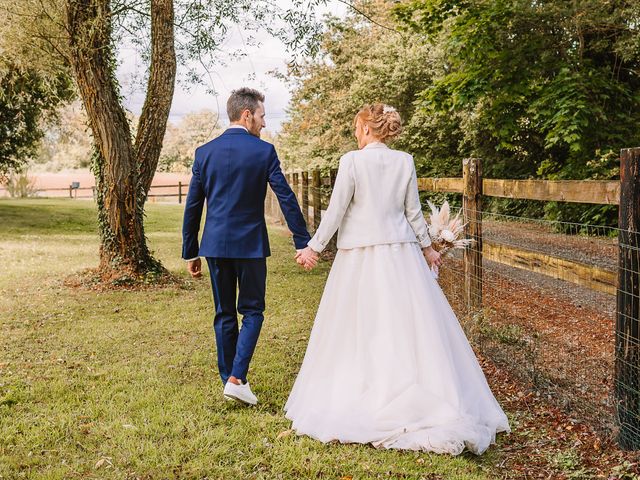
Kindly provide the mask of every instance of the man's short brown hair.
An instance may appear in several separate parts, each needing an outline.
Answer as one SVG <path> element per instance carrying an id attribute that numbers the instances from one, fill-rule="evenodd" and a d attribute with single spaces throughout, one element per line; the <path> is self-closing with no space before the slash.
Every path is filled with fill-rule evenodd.
<path id="1" fill-rule="evenodd" d="M 230 121 L 234 122 L 240 120 L 242 112 L 248 109 L 253 114 L 259 106 L 259 102 L 264 102 L 265 96 L 257 90 L 245 87 L 235 90 L 233 90 L 227 102 L 227 113 Z"/>

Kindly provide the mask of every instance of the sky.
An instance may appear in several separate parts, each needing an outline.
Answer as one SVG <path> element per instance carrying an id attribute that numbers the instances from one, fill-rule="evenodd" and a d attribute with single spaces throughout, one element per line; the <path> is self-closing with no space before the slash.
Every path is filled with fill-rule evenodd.
<path id="1" fill-rule="evenodd" d="M 188 88 L 177 82 L 169 120 L 173 123 L 178 123 L 183 116 L 189 112 L 209 109 L 220 113 L 220 123 L 224 125 L 229 123 L 225 111 L 226 101 L 232 89 L 244 86 L 256 88 L 265 94 L 265 103 L 267 130 L 275 133 L 279 131 L 281 123 L 286 120 L 286 109 L 291 96 L 290 86 L 268 72 L 275 70 L 285 73 L 287 61 L 291 58 L 284 45 L 267 32 L 251 33 L 260 43 L 256 46 L 246 46 L 247 33 L 237 27 L 229 30 L 230 34 L 226 43 L 230 49 L 240 48 L 247 54 L 243 58 L 233 61 L 226 66 L 214 68 L 210 77 L 203 71 L 203 77 L 208 86 L 213 86 L 217 96 L 207 92 L 207 86 L 192 86 Z M 126 107 L 136 114 L 140 114 L 144 99 L 143 88 L 131 80 L 144 68 L 139 54 L 135 48 L 125 46 L 120 49 L 119 54 L 120 65 L 118 72 Z M 320 15 L 330 12 L 335 15 L 344 16 L 348 8 L 344 4 L 333 1 L 319 11 Z M 278 0 L 279 5 L 287 0 Z"/>

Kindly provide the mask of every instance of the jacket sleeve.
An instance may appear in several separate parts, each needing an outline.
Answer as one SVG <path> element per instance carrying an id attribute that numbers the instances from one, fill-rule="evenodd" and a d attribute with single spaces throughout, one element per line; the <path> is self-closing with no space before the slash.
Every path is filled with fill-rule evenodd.
<path id="1" fill-rule="evenodd" d="M 407 188 L 405 198 L 405 215 L 419 242 L 421 247 L 424 248 L 431 246 L 431 240 L 428 231 L 426 222 L 422 211 L 417 182 L 417 176 L 413 160 L 411 158 L 412 172 Z"/>
<path id="2" fill-rule="evenodd" d="M 199 247 L 198 237 L 205 198 L 205 194 L 200 175 L 201 174 L 198 161 L 196 155 L 192 169 L 192 176 L 185 204 L 182 233 L 183 239 L 182 254 L 182 258 L 186 260 L 193 259 L 198 257 Z"/>
<path id="3" fill-rule="evenodd" d="M 340 225 L 347 209 L 353 197 L 355 188 L 355 180 L 353 170 L 353 165 L 351 155 L 347 154 L 341 158 L 336 178 L 335 183 L 326 214 L 322 219 L 318 228 L 308 245 L 316 252 L 322 252 Z"/>
<path id="4" fill-rule="evenodd" d="M 277 198 L 282 212 L 284 216 L 290 231 L 292 231 L 295 248 L 299 250 L 305 248 L 310 238 L 307 227 L 296 197 L 286 180 L 285 176 L 282 172 L 280 164 L 275 148 L 272 147 L 268 175 L 268 181 L 270 186 Z"/>

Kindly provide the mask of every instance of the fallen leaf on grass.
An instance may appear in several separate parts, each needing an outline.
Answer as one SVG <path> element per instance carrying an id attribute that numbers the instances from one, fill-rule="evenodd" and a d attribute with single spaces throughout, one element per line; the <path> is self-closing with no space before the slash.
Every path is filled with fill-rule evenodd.
<path id="1" fill-rule="evenodd" d="M 81 433 L 86 434 L 90 433 L 91 428 L 93 427 L 93 423 L 87 423 L 85 424 L 80 424 L 78 427 Z"/>
<path id="2" fill-rule="evenodd" d="M 277 435 L 276 439 L 279 440 L 290 435 L 293 431 L 293 430 L 289 429 L 291 430 L 286 430 L 281 432 Z"/>
<path id="3" fill-rule="evenodd" d="M 94 469 L 98 469 L 102 467 L 106 464 L 109 466 L 113 465 L 112 464 L 111 459 L 110 457 L 103 457 L 97 461 L 94 467 Z"/>

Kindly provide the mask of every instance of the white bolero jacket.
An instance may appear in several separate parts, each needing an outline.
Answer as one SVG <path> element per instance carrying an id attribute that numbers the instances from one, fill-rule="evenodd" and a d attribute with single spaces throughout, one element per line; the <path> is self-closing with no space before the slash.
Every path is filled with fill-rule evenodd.
<path id="1" fill-rule="evenodd" d="M 418 242 L 422 248 L 430 246 L 431 242 L 420 204 L 415 167 L 412 156 L 404 152 L 391 149 L 384 144 L 375 142 L 367 145 L 363 149 L 349 152 L 342 156 L 329 206 L 315 234 L 308 244 L 315 252 L 321 252 L 338 229 L 337 247 L 341 250 L 382 244 Z"/>

